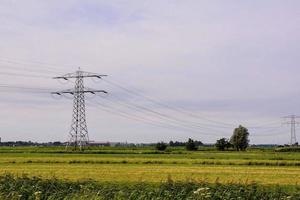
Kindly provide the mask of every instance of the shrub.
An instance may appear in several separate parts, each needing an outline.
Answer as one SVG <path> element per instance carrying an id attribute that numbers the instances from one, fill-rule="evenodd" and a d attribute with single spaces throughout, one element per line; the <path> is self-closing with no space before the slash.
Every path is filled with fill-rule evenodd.
<path id="1" fill-rule="evenodd" d="M 160 142 L 155 145 L 156 150 L 163 151 L 165 151 L 167 148 L 167 144 L 163 142 Z"/>
<path id="2" fill-rule="evenodd" d="M 223 151 L 226 149 L 230 148 L 231 146 L 231 144 L 228 139 L 224 138 L 220 138 L 222 139 L 217 140 L 215 145 L 218 150 Z"/>
<path id="3" fill-rule="evenodd" d="M 278 152 L 300 152 L 300 147 L 299 147 L 293 146 L 295 147 L 286 147 L 276 148 L 275 151 Z"/>
<path id="4" fill-rule="evenodd" d="M 195 141 L 190 138 L 189 139 L 186 143 L 186 150 L 190 151 L 194 151 L 198 150 L 198 146 L 197 146 Z"/>

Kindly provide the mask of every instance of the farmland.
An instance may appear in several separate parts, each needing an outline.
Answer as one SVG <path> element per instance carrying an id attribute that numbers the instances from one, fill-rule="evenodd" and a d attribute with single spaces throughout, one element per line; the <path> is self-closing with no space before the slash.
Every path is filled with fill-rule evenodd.
<path id="1" fill-rule="evenodd" d="M 175 149 L 168 152 L 158 152 L 152 149 L 134 148 L 119 149 L 107 148 L 100 148 L 86 151 L 82 153 L 70 152 L 63 153 L 63 149 L 34 148 L 2 148 L 0 156 L 0 174 L 10 173 L 19 176 L 26 174 L 30 176 L 38 176 L 46 178 L 56 177 L 56 178 L 75 181 L 79 180 L 92 179 L 99 182 L 136 182 L 141 181 L 155 183 L 164 181 L 171 177 L 173 180 L 178 181 L 190 180 L 214 182 L 217 180 L 221 183 L 225 183 L 229 182 L 236 183 L 256 182 L 260 184 L 268 185 L 272 184 L 287 185 L 296 185 L 300 180 L 300 154 L 289 152 L 285 153 L 281 152 L 254 150 L 246 152 L 224 152 L 206 151 L 188 152 L 181 149 Z"/>
<path id="2" fill-rule="evenodd" d="M 50 196 L 45 194 L 42 199 L 53 195 L 54 200 L 58 198 L 57 191 L 60 198 L 67 197 L 71 199 L 86 196 L 84 199 L 128 199 L 134 193 L 138 195 L 146 195 L 144 199 L 158 198 L 171 199 L 182 199 L 180 195 L 194 199 L 204 199 L 192 196 L 197 188 L 209 188 L 217 195 L 223 196 L 222 191 L 230 191 L 228 199 L 238 197 L 234 195 L 258 195 L 256 199 L 261 199 L 264 195 L 265 199 L 279 199 L 290 195 L 297 200 L 300 191 L 297 185 L 300 181 L 300 153 L 290 152 L 276 152 L 271 149 L 251 149 L 245 152 L 221 152 L 208 148 L 197 151 L 186 151 L 182 148 L 170 148 L 164 152 L 157 151 L 152 148 L 121 148 L 105 147 L 88 149 L 83 152 L 66 151 L 63 147 L 48 148 L 44 147 L 0 147 L 0 194 L 9 199 L 14 199 L 16 195 L 23 194 L 24 200 L 37 194 L 35 188 L 39 187 L 41 191 L 46 192 L 50 190 L 47 185 L 63 185 L 58 187 L 65 187 L 63 195 L 61 190 L 53 191 Z M 121 191 L 124 198 L 118 197 Z M 169 196 L 164 196 L 165 192 L 169 192 Z M 11 183 L 5 187 L 7 182 Z M 78 190 L 73 191 L 74 187 Z M 7 191 L 16 191 L 13 193 Z M 24 187 L 28 187 L 25 191 Z"/>

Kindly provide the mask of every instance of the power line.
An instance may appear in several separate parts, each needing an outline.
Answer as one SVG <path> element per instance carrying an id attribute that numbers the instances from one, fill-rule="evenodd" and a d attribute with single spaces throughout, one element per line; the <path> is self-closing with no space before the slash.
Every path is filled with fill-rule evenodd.
<path id="1" fill-rule="evenodd" d="M 146 124 L 157 127 L 162 128 L 164 128 L 181 132 L 183 131 L 202 135 L 219 136 L 221 135 L 219 134 L 215 134 L 211 132 L 203 132 L 198 130 L 200 129 L 194 129 L 194 127 L 189 127 L 183 126 L 180 124 L 175 124 L 169 121 L 167 121 L 158 117 L 159 121 L 154 120 L 142 117 L 141 116 L 118 109 L 114 106 L 106 104 L 103 103 L 93 99 L 95 101 L 89 101 L 99 108 L 100 108 L 106 112 L 128 119 L 134 120 L 135 121 L 139 121 Z M 279 135 L 278 131 L 277 133 L 272 132 L 274 133 L 255 135 L 257 134 L 251 134 L 252 137 L 262 137 L 266 136 L 267 137 Z M 102 98 L 105 99 L 107 98 Z M 118 104 L 121 105 L 123 104 Z M 230 132 L 226 133 L 227 134 Z"/>
<path id="2" fill-rule="evenodd" d="M 23 77 L 38 78 L 45 78 L 49 79 L 52 77 L 48 76 L 38 75 L 22 74 L 21 73 L 5 72 L 0 72 L 0 75 L 3 76 L 3 75 L 6 76 L 12 76 Z"/>
<path id="3" fill-rule="evenodd" d="M 126 112 L 123 111 L 115 108 L 115 107 L 104 104 L 97 101 L 95 103 L 99 105 L 100 105 L 102 110 L 107 110 L 107 108 L 109 108 L 115 113 L 112 113 L 117 115 L 120 114 L 121 116 L 125 114 L 127 116 L 132 119 L 132 115 L 133 116 L 135 120 L 144 122 L 147 124 L 148 124 L 159 127 L 166 128 L 182 132 L 183 130 L 186 131 L 198 134 L 205 135 L 209 135 L 220 136 L 212 133 L 200 132 L 198 128 L 197 130 L 191 127 L 181 126 L 183 125 L 173 123 L 169 121 L 162 121 L 160 120 L 159 122 L 157 121 L 142 117 L 141 116 Z"/>
<path id="4" fill-rule="evenodd" d="M 30 65 L 31 68 L 39 68 L 37 69 L 41 70 L 38 66 L 43 66 L 48 68 L 48 71 L 57 72 L 63 73 L 60 68 L 61 67 L 68 67 L 70 68 L 74 66 L 69 65 L 65 65 L 51 64 L 43 62 L 36 61 L 32 61 L 16 59 L 12 59 L 0 57 L 0 62 L 2 62 L 12 64 L 22 65 L 22 66 L 26 65 Z M 54 68 L 53 66 L 60 67 L 58 68 Z M 36 64 L 37 66 L 35 66 Z"/>
<path id="5" fill-rule="evenodd" d="M 275 125 L 280 123 L 279 119 L 277 120 L 274 121 L 274 120 L 268 122 L 262 123 L 264 124 L 260 124 L 253 126 L 247 126 L 248 128 L 255 129 L 261 129 L 276 128 L 274 127 L 269 127 L 269 125 Z"/>
<path id="6" fill-rule="evenodd" d="M 201 122 L 191 122 L 193 123 L 202 126 L 211 126 L 215 128 L 232 129 L 238 125 L 231 124 L 209 119 L 198 115 L 179 108 L 178 107 L 170 106 L 172 105 L 162 103 L 156 100 L 145 95 L 143 95 L 127 88 L 124 86 L 114 82 L 107 80 L 102 80 L 109 84 L 124 91 L 129 94 L 139 97 L 140 97 L 150 102 L 172 111 L 192 117 L 196 119 L 201 119 L 211 123 L 210 124 Z M 273 120 L 272 123 L 268 123 L 262 124 L 255 126 L 247 126 L 247 128 L 257 129 L 261 129 L 274 128 L 272 127 L 266 127 L 264 126 L 274 124 Z"/>
<path id="7" fill-rule="evenodd" d="M 194 129 L 203 129 L 216 131 L 221 132 L 215 129 L 227 129 L 232 128 L 236 126 L 235 124 L 227 123 L 220 121 L 210 119 L 188 111 L 183 108 L 172 106 L 169 104 L 163 103 L 159 101 L 135 91 L 129 89 L 124 86 L 114 82 L 106 80 L 103 80 L 117 88 L 121 89 L 129 94 L 142 98 L 154 104 L 167 109 L 196 119 L 200 119 L 206 121 L 207 123 L 184 120 L 178 118 L 152 109 L 142 105 L 139 105 L 121 101 L 117 99 L 118 102 L 113 101 L 113 99 L 107 99 L 107 100 L 127 107 L 133 109 L 142 113 L 144 112 L 148 114 L 151 113 L 151 115 L 155 116 L 161 120 L 167 121 L 170 123 L 177 124 L 184 127 Z M 0 62 L 8 64 L 13 66 L 4 66 L 10 68 L 10 70 L 13 69 L 13 72 L 0 72 L 0 75 L 13 76 L 29 77 L 42 78 L 50 78 L 44 74 L 56 73 L 61 69 L 51 67 L 54 66 L 67 66 L 65 65 L 57 65 L 51 64 L 35 61 L 20 61 L 0 58 Z M 266 130 L 262 132 L 271 132 L 278 127 L 266 127 L 266 125 L 272 125 L 276 123 L 274 122 L 271 123 L 266 123 L 255 126 L 247 126 L 248 128 L 258 130 Z M 30 91 L 43 92 L 43 90 L 35 90 L 38 88 L 31 88 L 17 87 L 11 86 L 10 90 L 11 89 L 20 90 L 29 92 Z M 60 80 L 68 80 L 72 78 L 76 79 L 79 78 L 76 74 L 67 74 L 56 78 Z M 65 90 L 63 91 L 51 93 L 54 94 L 60 95 L 65 94 L 72 94 L 75 98 L 76 92 L 73 90 Z M 93 94 L 99 92 L 105 92 L 102 90 L 93 90 L 85 87 L 82 94 L 89 93 Z M 85 78 L 89 77 L 92 78 L 100 78 L 104 75 L 101 75 L 85 72 Z M 296 130 L 293 132 L 291 127 L 291 143 L 296 141 Z M 33 74 L 17 73 L 14 71 L 23 71 L 29 73 L 35 73 Z M 49 66 L 45 69 L 41 69 L 36 66 Z M 0 87 L 0 88 L 9 89 L 9 86 Z M 30 65 L 31 67 L 24 68 L 25 65 Z M 14 65 L 19 65 L 23 66 L 23 67 L 17 67 Z M 42 74 L 44 75 L 34 75 L 36 74 Z M 6 70 L 9 68 L 5 68 Z"/>
<path id="8" fill-rule="evenodd" d="M 135 92 L 124 87 L 124 86 L 114 82 L 107 80 L 103 80 L 110 84 L 115 86 L 116 87 L 120 88 L 125 91 L 136 96 L 139 96 L 144 98 L 151 102 L 169 109 L 173 111 L 176 111 L 194 118 L 201 119 L 215 124 L 214 127 L 218 126 L 221 128 L 232 128 L 237 125 L 236 124 L 232 124 L 226 123 L 220 121 L 212 120 L 194 113 L 189 112 L 185 110 L 181 109 L 177 107 L 171 106 L 168 104 L 162 103 L 154 99 L 144 95 Z M 28 64 L 28 63 L 36 65 L 49 66 L 57 66 L 61 67 L 62 66 L 66 66 L 70 67 L 70 65 L 63 65 L 51 64 L 43 62 L 37 61 L 30 61 L 22 59 L 18 59 L 16 62 L 16 59 L 12 60 L 12 59 L 0 57 L 0 62 L 3 62 L 15 64 L 19 64 L 24 65 L 24 63 Z M 47 68 L 50 69 L 55 69 L 55 71 L 51 71 L 43 69 L 37 69 L 40 71 L 55 73 L 59 72 L 57 70 L 59 69 L 51 67 L 53 68 Z M 246 126 L 249 128 L 255 128 L 259 129 L 260 128 L 264 128 L 265 124 L 257 126 Z M 14 74 L 17 76 L 30 76 L 34 77 L 35 76 L 29 75 L 20 75 Z M 27 70 L 22 68 L 20 70 Z M 34 71 L 30 70 L 28 70 L 32 72 Z M 35 72 L 37 71 L 36 69 Z"/>
<path id="9" fill-rule="evenodd" d="M 188 115 L 195 118 L 205 120 L 212 123 L 219 124 L 223 125 L 223 127 L 226 126 L 232 127 L 237 125 L 226 123 L 225 123 L 213 120 L 205 118 L 206 117 L 199 116 L 193 113 L 188 112 L 177 107 L 172 106 L 167 104 L 162 103 L 156 100 L 145 95 L 140 94 L 128 89 L 123 86 L 120 85 L 120 84 L 107 80 L 103 80 L 109 84 L 121 89 L 126 92 L 133 95 L 141 97 L 153 103 L 162 107 L 164 107 L 170 110 L 178 112 L 183 114 Z"/>
<path id="10" fill-rule="evenodd" d="M 124 118 L 132 120 L 137 121 L 156 127 L 163 128 L 172 129 L 177 131 L 180 130 L 178 127 L 174 126 L 169 124 L 159 123 L 156 121 L 147 119 L 137 115 L 132 114 L 132 113 L 130 114 L 127 112 L 122 111 L 111 106 L 97 102 L 94 104 L 90 104 L 90 103 L 87 105 L 93 105 L 98 107 L 96 108 L 100 108 L 104 111 L 112 114 L 118 116 L 124 117 Z M 109 108 L 111 109 L 106 109 Z"/>
<path id="11" fill-rule="evenodd" d="M 14 85 L 0 84 L 0 88 L 7 89 L 14 89 L 28 91 L 33 91 L 45 93 L 49 93 L 52 89 L 45 88 L 31 87 L 20 86 Z"/>
<path id="12" fill-rule="evenodd" d="M 117 104 L 125 106 L 131 109 L 133 109 L 139 112 L 145 112 L 152 115 L 153 116 L 155 116 L 162 120 L 165 120 L 172 123 L 179 124 L 182 126 L 190 128 L 201 129 L 203 130 L 204 129 L 211 131 L 219 132 L 222 133 L 222 131 L 209 127 L 198 124 L 193 123 L 188 121 L 176 118 L 157 111 L 155 111 L 151 109 L 144 106 L 133 104 L 127 102 L 121 101 L 118 98 L 118 102 L 114 101 L 111 99 L 109 99 L 110 96 L 114 96 L 111 94 L 107 97 L 109 98 L 102 98 L 105 100 L 110 101 Z M 226 132 L 225 134 L 227 134 Z"/>
<path id="13" fill-rule="evenodd" d="M 285 134 L 282 132 L 275 132 L 277 133 L 268 134 L 264 134 L 254 135 L 250 135 L 250 137 L 270 137 L 279 136 Z"/>
<path id="14" fill-rule="evenodd" d="M 27 72 L 34 73 L 39 73 L 48 74 L 50 73 L 55 74 L 59 73 L 59 72 L 47 69 L 35 68 L 37 67 L 23 65 L 17 66 L 15 64 L 5 63 L 5 65 L 1 64 L 0 66 L 0 68 L 2 68 L 8 70 L 6 69 L 17 71 Z M 0 62 L 1 63 L 1 59 Z"/>

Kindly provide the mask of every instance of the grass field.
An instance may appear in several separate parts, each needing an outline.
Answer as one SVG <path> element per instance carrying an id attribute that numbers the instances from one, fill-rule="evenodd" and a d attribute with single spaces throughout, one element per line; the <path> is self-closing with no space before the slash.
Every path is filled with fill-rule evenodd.
<path id="1" fill-rule="evenodd" d="M 55 177 L 59 179 L 76 180 L 92 179 L 99 182 L 141 182 L 157 183 L 165 181 L 170 178 L 176 181 L 184 181 L 188 180 L 203 181 L 213 183 L 217 180 L 221 183 L 245 183 L 256 182 L 263 185 L 297 185 L 300 181 L 300 153 L 292 153 L 274 152 L 270 150 L 254 150 L 246 152 L 226 152 L 206 151 L 188 152 L 181 149 L 174 149 L 165 153 L 161 153 L 151 149 L 135 148 L 132 149 L 128 148 L 97 148 L 80 153 L 72 152 L 65 153 L 62 148 L 41 148 L 37 147 L 21 148 L 6 147 L 0 149 L 0 174 L 6 174 L 8 173 L 20 176 L 25 173 L 31 176 L 39 176 L 45 178 Z"/>
<path id="2" fill-rule="evenodd" d="M 152 147 L 142 148 L 118 148 L 108 147 L 87 149 L 83 152 L 66 151 L 63 147 L 0 147 L 0 199 L 14 199 L 19 200 L 36 199 L 84 199 L 115 200 L 140 199 L 179 199 L 256 199 L 289 199 L 296 200 L 300 199 L 300 188 L 298 184 L 300 180 L 300 152 L 276 152 L 271 149 L 250 149 L 246 152 L 219 152 L 211 148 L 203 148 L 197 152 L 186 151 L 182 148 L 170 148 L 164 152 L 155 151 Z"/>

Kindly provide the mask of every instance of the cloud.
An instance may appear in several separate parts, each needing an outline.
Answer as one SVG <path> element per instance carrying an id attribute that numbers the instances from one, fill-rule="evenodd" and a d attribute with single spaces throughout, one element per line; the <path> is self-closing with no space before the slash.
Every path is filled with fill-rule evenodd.
<path id="1" fill-rule="evenodd" d="M 296 0 L 278 1 L 217 1 L 124 1 L 98 1 L 94 0 L 84 1 L 75 0 L 59 1 L 39 1 L 33 0 L 21 2 L 7 0 L 0 3 L 0 49 L 1 57 L 18 60 L 37 61 L 54 64 L 55 69 L 44 65 L 35 65 L 42 69 L 58 71 L 57 75 L 77 70 L 79 66 L 88 71 L 109 74 L 108 80 L 113 80 L 127 87 L 136 88 L 143 94 L 159 100 L 163 103 L 181 107 L 196 112 L 203 112 L 208 116 L 212 115 L 222 121 L 258 122 L 279 117 L 284 113 L 299 112 L 297 101 L 299 97 L 298 86 L 299 40 L 299 15 L 297 9 L 300 3 Z M 23 99 L 12 93 L 1 99 L 0 104 L 5 105 L 10 102 L 8 107 L 3 107 L 6 113 L 11 110 L 10 124 L 4 127 L 7 132 L 6 137 L 16 139 L 36 138 L 42 140 L 38 132 L 43 132 L 57 140 L 62 140 L 65 135 L 59 134 L 65 130 L 61 125 L 52 130 L 53 124 L 61 124 L 53 110 L 55 103 L 47 101 L 28 95 Z M 100 117 L 99 111 L 88 110 L 91 130 L 100 134 L 91 134 L 95 140 L 117 140 L 142 141 L 149 132 L 156 132 L 147 141 L 167 140 L 173 137 L 181 139 L 187 138 L 189 134 L 156 128 L 148 128 L 126 119 L 110 116 Z M 63 86 L 50 79 L 16 78 L 1 75 L 1 82 L 14 85 L 37 86 L 56 89 L 72 87 L 72 83 Z M 36 128 L 36 123 L 22 122 L 22 113 L 27 105 L 33 118 L 39 119 L 41 106 L 45 106 L 44 112 L 49 118 Z M 134 101 L 133 97 L 103 83 L 95 84 L 87 82 L 91 86 L 107 89 L 126 101 Z M 32 65 L 9 64 L 5 65 L 0 61 L 0 70 L 7 72 L 15 71 L 10 66 L 32 69 Z M 65 119 L 67 129 L 71 106 L 58 105 Z M 30 127 L 33 131 L 22 136 L 22 129 L 12 128 L 13 123 Z M 139 100 L 138 103 L 169 114 L 169 110 L 151 105 L 146 101 Z M 215 138 L 199 134 L 198 138 L 212 143 Z M 271 140 L 263 137 L 255 141 L 262 143 Z M 13 105 L 23 105 L 17 110 Z M 31 103 L 39 106 L 37 108 L 31 107 Z M 288 142 L 288 133 L 283 140 Z M 104 123 L 100 127 L 98 120 Z M 111 123 L 120 125 L 111 127 Z M 53 77 L 57 74 L 46 74 Z"/>

